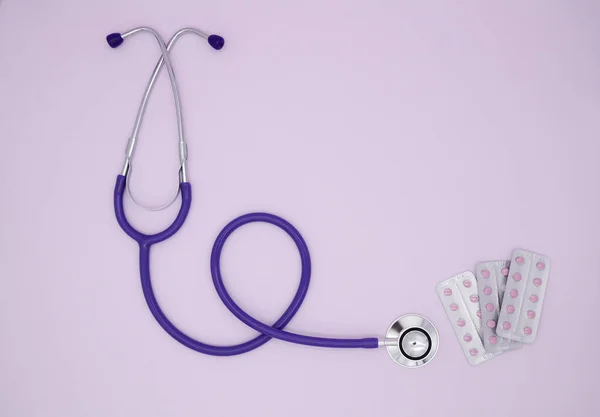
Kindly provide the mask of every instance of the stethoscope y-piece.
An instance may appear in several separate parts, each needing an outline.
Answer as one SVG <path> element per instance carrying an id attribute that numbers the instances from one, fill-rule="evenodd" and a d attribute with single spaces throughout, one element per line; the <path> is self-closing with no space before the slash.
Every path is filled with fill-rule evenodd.
<path id="1" fill-rule="evenodd" d="M 241 354 L 257 348 L 273 338 L 289 342 L 311 346 L 335 348 L 358 348 L 373 349 L 385 346 L 392 359 L 398 364 L 409 367 L 420 367 L 430 362 L 437 352 L 439 341 L 438 333 L 432 323 L 423 316 L 412 314 L 402 316 L 391 324 L 384 338 L 328 338 L 303 335 L 289 332 L 284 329 L 300 308 L 308 290 L 311 274 L 311 260 L 307 245 L 300 233 L 291 223 L 276 215 L 260 212 L 246 214 L 236 218 L 226 225 L 216 238 L 211 252 L 210 267 L 214 286 L 219 297 L 232 314 L 245 324 L 260 333 L 257 337 L 237 345 L 225 346 L 209 345 L 193 338 L 181 331 L 169 320 L 160 307 L 153 290 L 150 272 L 150 253 L 152 246 L 173 236 L 183 225 L 189 213 L 192 199 L 191 185 L 188 180 L 187 163 L 187 147 L 184 135 L 182 112 L 176 78 L 168 53 L 183 34 L 192 33 L 206 40 L 213 49 L 220 50 L 225 42 L 221 36 L 207 33 L 191 28 L 180 29 L 166 44 L 156 31 L 147 27 L 140 27 L 121 34 L 114 32 L 105 38 L 112 48 L 122 45 L 125 39 L 137 33 L 146 32 L 154 36 L 160 48 L 161 54 L 144 92 L 132 132 L 128 140 L 123 167 L 116 180 L 114 192 L 114 208 L 117 220 L 124 232 L 139 244 L 139 259 L 141 283 L 144 296 L 151 313 L 162 328 L 177 341 L 189 348 L 201 353 L 218 356 L 227 356 Z M 263 323 L 251 316 L 235 303 L 224 285 L 221 269 L 221 253 L 227 238 L 240 227 L 252 222 L 264 222 L 278 227 L 288 234 L 298 249 L 301 260 L 301 273 L 299 286 L 292 301 L 280 318 L 271 325 Z M 179 183 L 174 196 L 168 203 L 154 207 L 145 206 L 135 200 L 128 186 L 128 179 L 132 171 L 132 161 L 140 126 L 142 122 L 148 99 L 157 77 L 163 67 L 167 67 L 176 109 L 179 156 Z M 128 222 L 124 209 L 124 190 L 129 189 L 130 197 L 138 204 L 151 210 L 159 210 L 169 206 L 181 195 L 181 206 L 173 223 L 161 232 L 150 235 L 139 232 Z"/>

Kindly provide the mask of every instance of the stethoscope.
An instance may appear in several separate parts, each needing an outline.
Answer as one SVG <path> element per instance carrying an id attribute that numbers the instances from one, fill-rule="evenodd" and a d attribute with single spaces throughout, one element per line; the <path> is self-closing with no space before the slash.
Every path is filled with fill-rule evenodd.
<path id="1" fill-rule="evenodd" d="M 214 346 L 195 340 L 180 330 L 169 320 L 160 307 L 153 290 L 150 274 L 150 251 L 152 246 L 173 236 L 182 226 L 189 212 L 192 198 L 191 186 L 187 178 L 187 147 L 184 136 L 180 99 L 174 71 L 168 53 L 183 34 L 190 33 L 205 39 L 213 49 L 220 50 L 225 42 L 221 36 L 190 28 L 181 29 L 173 35 L 167 44 L 155 30 L 147 27 L 140 27 L 121 34 L 113 33 L 105 37 L 112 49 L 120 46 L 126 38 L 137 33 L 146 32 L 154 36 L 161 50 L 161 56 L 154 69 L 143 95 L 132 132 L 126 148 L 124 165 L 116 181 L 114 192 L 114 208 L 117 220 L 123 231 L 140 245 L 140 274 L 143 293 L 148 306 L 155 319 L 166 332 L 183 345 L 200 353 L 218 356 L 238 355 L 260 347 L 272 338 L 304 345 L 333 348 L 356 348 L 373 349 L 384 346 L 395 363 L 408 367 L 420 367 L 430 362 L 436 354 L 439 346 L 439 337 L 436 327 L 426 318 L 417 314 L 406 314 L 395 320 L 389 327 L 384 338 L 366 338 L 348 339 L 316 337 L 297 334 L 283 330 L 299 309 L 306 295 L 309 286 L 311 271 L 311 262 L 308 248 L 302 236 L 294 226 L 282 218 L 272 214 L 259 212 L 242 215 L 226 225 L 216 238 L 211 253 L 211 273 L 216 292 L 229 311 L 245 324 L 261 334 L 257 337 L 240 344 L 228 346 Z M 223 282 L 220 265 L 220 259 L 223 247 L 228 237 L 241 226 L 254 222 L 265 222 L 278 227 L 287 233 L 295 243 L 301 257 L 301 275 L 299 287 L 291 303 L 280 318 L 272 325 L 268 325 L 252 317 L 236 304 L 229 294 Z M 132 171 L 132 161 L 140 126 L 142 122 L 149 96 L 164 64 L 167 68 L 175 104 L 179 145 L 179 185 L 173 198 L 163 205 L 154 207 L 144 205 L 134 198 L 129 186 L 128 176 Z M 150 235 L 139 232 L 130 225 L 124 212 L 123 199 L 125 188 L 135 203 L 150 210 L 161 210 L 171 205 L 181 193 L 181 207 L 173 223 L 161 232 Z"/>

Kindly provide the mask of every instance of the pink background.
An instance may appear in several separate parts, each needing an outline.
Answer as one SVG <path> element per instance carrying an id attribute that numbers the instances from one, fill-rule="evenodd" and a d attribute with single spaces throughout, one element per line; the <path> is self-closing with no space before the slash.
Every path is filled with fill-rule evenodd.
<path id="1" fill-rule="evenodd" d="M 489 417 L 539 415 L 599 415 L 597 301 L 599 296 L 600 170 L 600 1 L 362 1 L 148 1 L 5 0 L 0 7 L 0 178 L 2 230 L 0 234 L 0 416 L 362 416 L 389 415 L 454 416 L 481 413 Z M 193 37 L 184 38 L 172 54 L 181 89 L 189 151 L 189 172 L 195 198 L 186 226 L 171 241 L 154 248 L 152 266 L 157 294 L 167 315 L 191 336 L 217 344 L 240 342 L 255 334 L 232 316 L 217 298 L 209 275 L 209 253 L 216 234 L 232 217 L 259 209 L 279 214 L 295 224 L 306 237 L 315 264 L 309 297 L 288 329 L 307 334 L 351 337 L 382 336 L 391 320 L 406 312 L 420 312 L 433 320 L 442 336 L 438 356 L 427 367 L 414 371 L 396 366 L 384 351 L 316 349 L 274 341 L 240 357 L 215 358 L 198 354 L 176 343 L 155 323 L 144 302 L 139 283 L 136 244 L 121 231 L 114 218 L 111 193 L 143 89 L 159 53 L 150 36 L 134 37 L 116 51 L 104 44 L 106 33 L 150 24 L 167 38 L 182 26 L 193 25 L 226 36 L 227 46 L 217 54 Z M 433 288 L 439 282 L 484 260 L 505 259 L 516 246 L 550 255 L 554 262 L 539 337 L 536 343 L 473 368 L 467 364 Z M 233 235 L 223 256 L 225 280 L 236 300 L 258 318 L 271 322 L 285 309 L 298 283 L 299 260 L 293 244 L 281 231 L 266 225 L 251 225 Z M 140 198 L 156 204 L 168 198 L 175 185 L 177 158 L 174 114 L 168 81 L 164 73 L 149 107 L 136 158 L 132 183 Z M 170 223 L 177 207 L 155 215 L 128 205 L 127 210 L 136 227 L 150 233 Z"/>

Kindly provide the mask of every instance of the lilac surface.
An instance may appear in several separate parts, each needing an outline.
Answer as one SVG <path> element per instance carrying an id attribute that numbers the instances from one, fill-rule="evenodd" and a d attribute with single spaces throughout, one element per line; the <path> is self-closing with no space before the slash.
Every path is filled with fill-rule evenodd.
<path id="1" fill-rule="evenodd" d="M 546 415 L 599 415 L 597 376 L 600 365 L 595 309 L 599 292 L 600 174 L 600 1 L 413 2 L 334 2 L 109 0 L 102 2 L 4 0 L 0 5 L 0 178 L 2 230 L 0 234 L 0 416 L 305 416 L 361 416 L 387 413 L 456 416 L 484 410 L 487 417 Z M 206 343 L 232 344 L 255 335 L 222 305 L 210 283 L 209 259 L 212 242 L 226 222 L 247 211 L 277 212 L 302 230 L 314 260 L 311 290 L 288 330 L 317 336 L 360 337 L 382 335 L 393 318 L 410 311 L 427 315 L 439 329 L 442 344 L 435 360 L 419 371 L 396 366 L 384 351 L 317 349 L 275 341 L 240 357 L 212 358 L 187 350 L 165 334 L 148 313 L 139 284 L 137 244 L 124 236 L 113 216 L 112 190 L 141 94 L 159 54 L 153 41 L 142 36 L 128 41 L 128 48 L 109 49 L 104 36 L 140 25 L 152 25 L 167 37 L 186 24 L 225 36 L 227 43 L 221 52 L 209 50 L 192 38 L 183 41 L 172 55 L 181 89 L 189 152 L 189 180 L 194 186 L 194 206 L 184 227 L 175 237 L 153 248 L 153 279 L 160 304 L 180 328 Z M 538 341 L 473 368 L 466 363 L 434 291 L 435 284 L 486 259 L 506 259 L 516 246 L 544 253 L 553 261 Z M 256 224 L 233 233 L 223 252 L 224 281 L 238 304 L 261 321 L 272 322 L 283 313 L 297 286 L 300 262 L 292 241 L 275 227 Z M 150 103 L 134 162 L 133 189 L 142 200 L 157 204 L 169 198 L 177 179 L 177 141 L 170 87 L 163 73 Z M 156 215 L 127 204 L 125 209 L 134 226 L 148 234 L 162 230 L 175 219 L 178 205 Z"/>

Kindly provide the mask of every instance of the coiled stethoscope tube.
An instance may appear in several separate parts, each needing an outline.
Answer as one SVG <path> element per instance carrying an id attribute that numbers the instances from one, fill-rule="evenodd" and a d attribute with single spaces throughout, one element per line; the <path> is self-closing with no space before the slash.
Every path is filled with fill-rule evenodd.
<path id="1" fill-rule="evenodd" d="M 158 33 L 151 28 L 140 27 L 121 34 L 115 33 L 108 35 L 106 39 L 110 46 L 115 48 L 121 45 L 125 38 L 139 32 L 150 32 L 157 41 L 161 50 L 161 57 L 155 67 L 144 93 L 131 137 L 128 142 L 125 160 L 121 174 L 117 176 L 114 194 L 114 207 L 117 220 L 122 229 L 140 245 L 140 275 L 144 297 L 151 312 L 161 327 L 176 340 L 187 347 L 201 353 L 217 356 L 228 356 L 241 354 L 257 348 L 273 338 L 293 343 L 320 347 L 373 349 L 384 345 L 394 360 L 404 366 L 417 367 L 426 364 L 434 357 L 438 347 L 437 329 L 425 318 L 418 315 L 405 315 L 393 322 L 383 340 L 375 337 L 346 339 L 315 337 L 288 332 L 283 329 L 296 314 L 305 297 L 310 283 L 311 265 L 309 250 L 302 236 L 294 226 L 279 216 L 261 212 L 245 214 L 233 220 L 223 228 L 215 240 L 212 250 L 210 264 L 214 287 L 219 297 L 232 314 L 245 324 L 261 334 L 245 343 L 228 346 L 209 345 L 192 338 L 177 328 L 166 316 L 160 307 L 153 291 L 150 272 L 150 251 L 152 246 L 173 236 L 182 226 L 189 212 L 192 197 L 191 186 L 187 179 L 187 148 L 184 136 L 180 102 L 176 79 L 168 53 L 184 33 L 192 33 L 206 39 L 215 50 L 220 50 L 224 44 L 224 39 L 217 35 L 209 35 L 196 29 L 185 28 L 177 32 L 166 45 Z M 163 65 L 167 67 L 177 114 L 180 165 L 178 194 L 181 193 L 181 207 L 175 221 L 163 231 L 152 235 L 143 234 L 131 226 L 124 213 L 123 198 L 138 133 L 144 114 L 146 105 L 156 79 Z M 287 233 L 295 243 L 301 257 L 301 273 L 299 286 L 291 303 L 279 319 L 272 325 L 265 324 L 245 312 L 230 296 L 223 282 L 220 266 L 220 257 L 227 238 L 240 227 L 251 222 L 265 222 L 278 227 Z M 169 206 L 172 202 L 154 209 L 160 209 Z"/>

